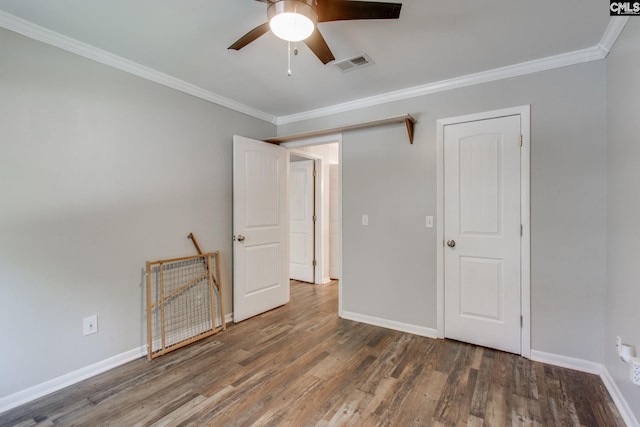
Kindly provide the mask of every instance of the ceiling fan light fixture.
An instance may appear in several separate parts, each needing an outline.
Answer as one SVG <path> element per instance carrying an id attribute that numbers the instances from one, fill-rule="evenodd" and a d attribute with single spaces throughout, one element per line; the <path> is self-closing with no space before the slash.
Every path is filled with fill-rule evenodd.
<path id="1" fill-rule="evenodd" d="M 268 9 L 268 18 L 271 31 L 278 37 L 287 41 L 295 42 L 304 40 L 310 36 L 313 32 L 317 23 L 317 13 L 310 5 L 305 2 L 297 0 L 282 0 L 270 5 Z"/>

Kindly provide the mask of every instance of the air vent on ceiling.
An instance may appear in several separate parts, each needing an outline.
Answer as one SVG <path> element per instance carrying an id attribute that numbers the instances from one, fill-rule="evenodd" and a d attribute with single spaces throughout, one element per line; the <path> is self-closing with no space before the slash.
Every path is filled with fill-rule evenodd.
<path id="1" fill-rule="evenodd" d="M 343 72 L 347 72 L 373 64 L 373 62 L 369 56 L 365 54 L 362 54 L 357 56 L 343 60 L 332 63 L 332 64 Z"/>

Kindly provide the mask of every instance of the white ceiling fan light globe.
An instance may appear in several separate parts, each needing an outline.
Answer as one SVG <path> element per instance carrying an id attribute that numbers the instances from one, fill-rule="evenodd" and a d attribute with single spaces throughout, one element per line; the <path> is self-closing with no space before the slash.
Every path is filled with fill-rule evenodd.
<path id="1" fill-rule="evenodd" d="M 295 42 L 303 40 L 309 37 L 312 33 L 314 29 L 314 23 L 308 18 L 299 14 L 287 12 L 274 16 L 270 21 L 270 27 L 272 32 L 278 37 L 288 41 Z"/>
<path id="2" fill-rule="evenodd" d="M 282 0 L 269 6 L 268 11 L 268 15 L 271 31 L 278 37 L 284 40 L 294 42 L 301 41 L 309 37 L 313 32 L 317 23 L 317 15 L 314 9 L 305 2 L 294 0 Z"/>

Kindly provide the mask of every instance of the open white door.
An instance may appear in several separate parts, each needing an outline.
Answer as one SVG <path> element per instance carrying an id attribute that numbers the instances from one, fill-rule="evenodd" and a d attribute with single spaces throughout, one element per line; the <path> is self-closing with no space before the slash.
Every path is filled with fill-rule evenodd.
<path id="1" fill-rule="evenodd" d="M 290 275 L 291 279 L 312 283 L 314 282 L 314 245 L 315 226 L 314 219 L 315 215 L 314 204 L 315 195 L 314 190 L 314 160 L 304 160 L 290 163 L 290 178 L 289 182 L 290 194 Z"/>
<path id="2" fill-rule="evenodd" d="M 233 282 L 234 322 L 238 322 L 285 304 L 289 301 L 288 201 L 288 163 L 287 150 L 279 146 L 239 136 L 234 136 L 233 163 L 233 201 L 234 253 L 233 260 L 234 278 Z"/>

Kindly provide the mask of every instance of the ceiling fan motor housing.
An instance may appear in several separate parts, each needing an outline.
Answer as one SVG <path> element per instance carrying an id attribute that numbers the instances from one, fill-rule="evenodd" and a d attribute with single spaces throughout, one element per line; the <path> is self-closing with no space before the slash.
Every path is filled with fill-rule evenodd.
<path id="1" fill-rule="evenodd" d="M 300 0 L 281 0 L 270 4 L 267 10 L 268 20 L 270 20 L 276 15 L 283 13 L 295 13 L 303 15 L 309 18 L 313 22 L 314 26 L 318 23 L 318 16 L 314 6 L 315 1 L 311 0 L 309 2 Z"/>

